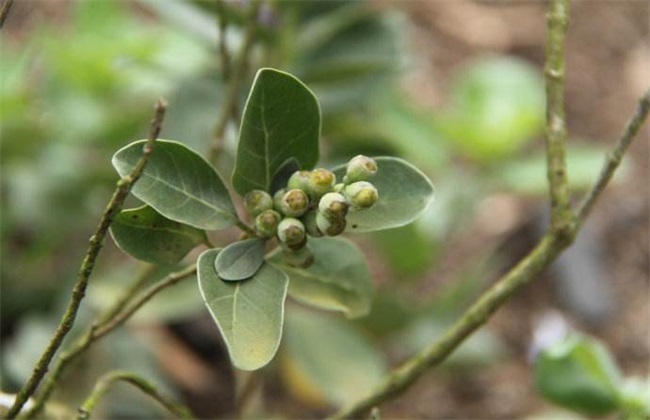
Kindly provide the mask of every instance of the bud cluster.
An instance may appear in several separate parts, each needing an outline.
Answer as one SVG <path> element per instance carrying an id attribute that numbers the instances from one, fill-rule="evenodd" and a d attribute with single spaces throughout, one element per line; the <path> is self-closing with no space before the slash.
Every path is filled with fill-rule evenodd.
<path id="1" fill-rule="evenodd" d="M 255 229 L 260 236 L 270 238 L 276 235 L 287 255 L 292 260 L 300 260 L 300 255 L 305 255 L 304 260 L 311 262 L 305 249 L 308 235 L 313 237 L 334 236 L 341 234 L 346 229 L 346 217 L 349 210 L 361 210 L 371 208 L 378 200 L 378 190 L 368 181 L 377 171 L 377 164 L 373 159 L 359 154 L 348 162 L 343 182 L 337 184 L 335 173 L 321 168 L 310 171 L 304 170 L 297 171 L 290 176 L 286 188 L 279 189 L 272 197 L 269 193 L 259 190 L 250 191 L 244 198 L 245 209 L 255 218 Z"/>

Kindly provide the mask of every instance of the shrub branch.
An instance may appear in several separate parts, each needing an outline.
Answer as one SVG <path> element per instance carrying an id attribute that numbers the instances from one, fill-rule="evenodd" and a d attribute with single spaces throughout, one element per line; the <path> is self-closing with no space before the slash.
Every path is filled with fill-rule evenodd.
<path id="1" fill-rule="evenodd" d="M 549 184 L 551 215 L 551 229 L 559 235 L 569 235 L 571 231 L 573 222 L 573 215 L 571 209 L 569 188 L 567 178 L 566 151 L 567 131 L 566 127 L 564 98 L 566 33 L 568 25 L 569 5 L 569 0 L 556 0 L 551 3 L 547 18 L 546 61 L 545 66 L 546 92 L 546 139 L 547 173 Z"/>
<path id="2" fill-rule="evenodd" d="M 650 91 L 643 96 L 634 115 L 625 129 L 617 145 L 607 159 L 601 174 L 579 208 L 575 221 L 570 205 L 570 198 L 566 173 L 566 126 L 564 112 L 564 48 L 569 9 L 568 0 L 553 0 L 548 18 L 547 54 L 546 58 L 547 112 L 547 162 L 551 201 L 552 222 L 547 233 L 529 254 L 485 292 L 476 301 L 439 339 L 397 368 L 381 383 L 360 400 L 344 407 L 331 417 L 336 419 L 361 417 L 374 407 L 398 395 L 414 383 L 427 371 L 443 362 L 464 340 L 489 320 L 490 316 L 507 301 L 510 296 L 533 279 L 552 263 L 563 250 L 570 246 L 582 223 L 619 165 L 623 155 L 646 119 L 650 110 Z"/>
<path id="3" fill-rule="evenodd" d="M 67 351 L 62 353 L 35 400 L 33 406 L 25 416 L 29 418 L 34 418 L 40 413 L 55 387 L 62 373 L 69 364 L 83 354 L 93 343 L 122 325 L 139 309 L 152 298 L 163 290 L 174 285 L 196 273 L 196 267 L 194 263 L 184 269 L 169 275 L 145 290 L 128 304 L 128 295 L 115 305 L 124 308 L 112 317 L 100 316 L 101 321 L 92 325 L 80 339 Z"/>
<path id="4" fill-rule="evenodd" d="M 133 373 L 124 371 L 115 371 L 104 375 L 98 380 L 90 394 L 79 409 L 78 420 L 85 420 L 90 418 L 90 413 L 105 394 L 114 383 L 121 381 L 131 384 L 158 402 L 178 418 L 188 419 L 192 417 L 190 410 L 185 406 L 174 400 L 160 393 L 155 386 L 143 378 Z"/>
<path id="5" fill-rule="evenodd" d="M 69 304 L 55 332 L 37 363 L 29 379 L 19 391 L 13 404 L 6 414 L 6 418 L 15 418 L 27 400 L 35 391 L 49 367 L 50 362 L 61 345 L 64 339 L 74 324 L 79 307 L 83 298 L 98 255 L 103 246 L 105 236 L 113 220 L 122 208 L 123 204 L 133 185 L 141 175 L 149 159 L 160 131 L 166 108 L 166 103 L 161 100 L 156 103 L 154 116 L 152 120 L 148 140 L 143 148 L 143 152 L 130 174 L 118 181 L 116 188 L 103 214 L 94 234 L 90 238 L 90 243 L 85 256 L 78 272 L 77 278 Z"/>
<path id="6" fill-rule="evenodd" d="M 0 6 L 0 28 L 4 27 L 5 22 L 8 16 L 12 6 L 14 2 L 14 0 L 2 0 L 2 2 Z"/>
<path id="7" fill-rule="evenodd" d="M 257 30 L 257 16 L 261 2 L 257 0 L 252 3 L 245 31 L 243 44 L 229 70 L 228 86 L 225 99 L 222 103 L 218 117 L 214 134 L 214 138 L 209 153 L 209 160 L 214 166 L 221 150 L 225 133 L 232 116 L 237 114 L 238 101 L 242 83 L 244 81 L 251 51 L 255 41 Z"/>
<path id="8" fill-rule="evenodd" d="M 646 119 L 650 110 L 650 89 L 645 94 L 639 101 L 635 113 L 628 123 L 616 146 L 608 155 L 598 178 L 590 190 L 586 195 L 577 212 L 577 219 L 576 221 L 579 228 L 591 211 L 596 201 L 603 191 L 621 162 L 622 158 L 624 154 Z"/>

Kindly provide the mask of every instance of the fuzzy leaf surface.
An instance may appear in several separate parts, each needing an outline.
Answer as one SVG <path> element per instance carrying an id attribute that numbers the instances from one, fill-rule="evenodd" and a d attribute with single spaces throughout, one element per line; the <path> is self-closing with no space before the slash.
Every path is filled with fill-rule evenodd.
<path id="1" fill-rule="evenodd" d="M 226 187 L 214 168 L 198 154 L 179 142 L 159 139 L 141 177 L 131 190 L 133 194 L 165 217 L 201 229 L 215 230 L 225 228 L 236 223 L 237 219 L 236 212 Z M 141 155 L 146 140 L 140 140 L 126 146 L 114 154 L 112 164 L 122 177 L 130 173 Z"/>
<path id="2" fill-rule="evenodd" d="M 242 196 L 254 189 L 269 191 L 274 177 L 281 166 L 290 158 L 294 158 L 302 169 L 311 169 L 316 164 L 319 154 L 318 143 L 321 125 L 320 109 L 316 97 L 302 82 L 290 74 L 270 68 L 264 68 L 257 73 L 244 110 L 240 129 L 236 163 L 232 179 L 235 190 Z"/>
<path id="3" fill-rule="evenodd" d="M 348 213 L 346 232 L 367 232 L 398 227 L 408 224 L 418 218 L 426 209 L 433 200 L 434 188 L 431 182 L 424 173 L 409 163 L 401 159 L 392 157 L 376 157 L 378 169 L 376 175 L 368 180 L 378 189 L 379 199 L 375 205 L 369 209 L 356 211 L 352 210 Z M 337 179 L 342 179 L 345 173 L 345 164 L 334 169 Z"/>
<path id="4" fill-rule="evenodd" d="M 166 218 L 158 213 L 152 208 L 146 205 L 138 208 L 123 210 L 115 218 L 110 228 L 111 236 L 120 249 L 137 259 L 155 264 L 170 265 L 177 263 L 191 250 L 205 241 L 205 232 L 195 228 Z"/>
<path id="5" fill-rule="evenodd" d="M 220 252 L 215 261 L 215 268 L 218 275 L 222 280 L 231 281 L 237 281 L 246 279 L 252 277 L 261 266 L 264 261 L 265 240 L 258 238 L 235 242 L 227 246 Z"/>
<path id="6" fill-rule="evenodd" d="M 288 285 L 288 279 L 286 274 L 266 262 L 252 278 L 238 282 L 226 282 L 219 278 L 214 267 L 215 261 L 221 249 L 210 249 L 200 255 L 197 264 L 199 289 L 206 305 L 225 341 L 233 365 L 240 369 L 250 371 L 258 369 L 269 363 L 276 353 L 281 339 L 284 320 L 284 306 Z"/>
<path id="7" fill-rule="evenodd" d="M 289 294 L 293 298 L 302 303 L 324 309 L 344 312 L 346 316 L 351 318 L 363 316 L 369 312 L 372 298 L 372 288 L 371 275 L 363 254 L 351 241 L 341 238 L 310 239 L 308 246 L 314 255 L 314 263 L 307 269 L 292 267 L 283 262 L 282 254 L 277 254 L 272 257 L 272 262 L 284 271 L 290 278 Z"/>

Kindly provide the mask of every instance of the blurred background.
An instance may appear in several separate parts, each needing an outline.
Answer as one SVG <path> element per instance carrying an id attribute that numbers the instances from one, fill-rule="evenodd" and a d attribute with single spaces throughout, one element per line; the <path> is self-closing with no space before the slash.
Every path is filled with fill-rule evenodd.
<path id="1" fill-rule="evenodd" d="M 427 173 L 436 187 L 436 200 L 422 219 L 407 227 L 352 238 L 365 250 L 373 274 L 376 292 L 371 315 L 354 321 L 289 302 L 283 342 L 274 362 L 262 372 L 247 414 L 259 417 L 320 418 L 342 404 L 358 398 L 392 367 L 432 341 L 495 279 L 526 253 L 545 229 L 547 213 L 544 153 L 544 75 L 545 1 L 281 1 L 263 2 L 258 17 L 258 36 L 241 94 L 242 106 L 256 68 L 270 66 L 291 72 L 312 88 L 323 105 L 322 166 L 333 166 L 357 154 L 403 156 Z M 219 15 L 227 24 L 223 42 L 235 55 L 242 42 L 249 1 L 167 1 L 34 0 L 16 2 L 0 35 L 1 207 L 1 388 L 14 393 L 25 380 L 62 314 L 90 236 L 117 180 L 109 159 L 119 147 L 145 136 L 155 100 L 163 96 L 170 102 L 161 137 L 181 141 L 200 152 L 208 151 L 226 86 L 219 51 Z M 541 277 L 517 295 L 439 369 L 428 374 L 401 397 L 382 405 L 382 416 L 414 418 L 505 418 L 542 416 L 557 412 L 535 389 L 531 363 L 538 337 L 564 323 L 600 339 L 611 351 L 625 376 L 649 377 L 649 132 L 646 126 L 573 247 Z M 233 417 L 237 373 L 233 372 L 217 331 L 200 298 L 195 281 L 189 280 L 156 297 L 133 321 L 100 343 L 66 375 L 55 399 L 76 408 L 100 374 L 118 368 L 136 371 L 187 403 L 198 417 Z M 595 1 L 573 3 L 567 50 L 567 110 L 570 132 L 569 179 L 576 198 L 589 186 L 650 81 L 649 26 L 650 3 L 639 1 L 617 2 Z M 148 267 L 121 253 L 109 239 L 100 257 L 78 323 L 85 327 L 140 272 L 154 282 L 175 267 Z M 104 418 L 165 416 L 152 402 L 119 385 L 101 408 Z M 237 127 L 230 126 L 217 170 L 227 178 L 232 171 Z M 222 245 L 236 239 L 236 231 L 214 233 L 212 241 Z"/>

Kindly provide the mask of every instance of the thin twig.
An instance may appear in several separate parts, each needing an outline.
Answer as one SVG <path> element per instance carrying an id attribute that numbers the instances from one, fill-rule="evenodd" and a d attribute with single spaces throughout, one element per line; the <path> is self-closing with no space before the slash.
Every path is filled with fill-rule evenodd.
<path id="1" fill-rule="evenodd" d="M 136 292 L 142 288 L 145 283 L 149 280 L 152 274 L 156 271 L 157 267 L 152 264 L 147 264 L 136 277 L 122 292 L 109 308 L 103 312 L 97 322 L 97 324 L 103 324 L 114 317 L 123 310 L 125 306 L 133 296 L 135 296 Z"/>
<path id="2" fill-rule="evenodd" d="M 567 130 L 566 130 L 564 94 L 566 33 L 569 19 L 569 0 L 554 0 L 551 4 L 547 19 L 546 59 L 545 64 L 546 90 L 546 139 L 547 173 L 549 184 L 551 207 L 551 229 L 559 236 L 568 236 L 571 232 L 573 221 L 573 215 L 571 211 L 570 196 L 567 177 L 566 152 Z"/>
<path id="3" fill-rule="evenodd" d="M 216 9 L 218 18 L 219 30 L 219 51 L 221 62 L 223 82 L 229 81 L 231 73 L 231 59 L 227 44 L 227 35 L 228 21 L 227 12 L 223 0 L 216 0 Z"/>
<path id="4" fill-rule="evenodd" d="M 639 101 L 635 113 L 628 123 L 616 146 L 608 155 L 598 178 L 590 190 L 586 195 L 577 212 L 576 224 L 580 227 L 591 211 L 596 201 L 606 187 L 620 163 L 624 154 L 640 129 L 647 117 L 650 110 L 650 89 L 645 94 Z"/>
<path id="5" fill-rule="evenodd" d="M 98 380 L 90 394 L 79 409 L 77 420 L 85 420 L 90 418 L 90 414 L 99 401 L 115 382 L 122 381 L 131 384 L 158 402 L 178 418 L 188 419 L 192 417 L 190 410 L 182 404 L 160 393 L 153 384 L 141 377 L 131 372 L 119 371 L 115 371 L 104 375 Z"/>
<path id="6" fill-rule="evenodd" d="M 121 312 L 106 323 L 98 327 L 93 335 L 94 339 L 99 339 L 124 323 L 138 310 L 147 302 L 161 291 L 196 273 L 196 265 L 192 264 L 186 268 L 169 276 L 162 281 L 156 283 L 148 288 Z"/>
<path id="7" fill-rule="evenodd" d="M 103 322 L 93 324 L 79 340 L 68 350 L 61 354 L 42 388 L 35 399 L 34 404 L 25 416 L 29 418 L 34 418 L 40 413 L 55 387 L 62 373 L 71 362 L 75 360 L 82 354 L 95 342 L 126 322 L 136 311 L 157 294 L 163 290 L 176 284 L 182 280 L 191 276 L 196 272 L 196 266 L 193 264 L 183 269 L 169 275 L 144 291 L 138 296 L 134 298 L 129 306 L 118 314 L 111 318 L 102 317 Z"/>
<path id="8" fill-rule="evenodd" d="M 0 6 L 0 28 L 4 27 L 5 22 L 8 16 L 12 6 L 14 2 L 14 0 L 3 0 L 1 5 Z"/>
<path id="9" fill-rule="evenodd" d="M 218 157 L 221 150 L 225 133 L 232 116 L 237 114 L 237 110 L 241 86 L 245 78 L 247 70 L 250 53 L 255 41 L 257 29 L 257 16 L 261 2 L 258 0 L 252 3 L 245 32 L 243 44 L 236 58 L 233 66 L 226 96 L 221 106 L 214 134 L 214 138 L 209 153 L 209 161 L 216 165 Z"/>
<path id="10" fill-rule="evenodd" d="M 427 371 L 443 362 L 462 342 L 485 323 L 495 311 L 505 303 L 509 297 L 539 274 L 543 269 L 547 267 L 568 244 L 556 236 L 548 233 L 529 254 L 488 290 L 436 341 L 393 371 L 384 381 L 375 388 L 364 398 L 342 409 L 333 415 L 333 419 L 352 418 L 359 418 L 379 404 L 398 395 L 409 387 Z"/>
<path id="11" fill-rule="evenodd" d="M 6 414 L 6 418 L 15 418 L 27 400 L 35 391 L 49 367 L 50 362 L 61 345 L 64 339 L 74 324 L 79 307 L 83 298 L 98 255 L 103 246 L 105 236 L 115 216 L 121 211 L 123 204 L 133 185 L 141 175 L 149 159 L 160 131 L 166 108 L 166 103 L 160 99 L 155 106 L 155 114 L 152 120 L 148 140 L 143 148 L 143 152 L 130 174 L 119 180 L 115 191 L 102 215 L 100 222 L 95 232 L 90 239 L 90 244 L 79 270 L 70 301 L 58 327 L 36 365 L 29 379 L 17 394 L 15 402 Z"/>

